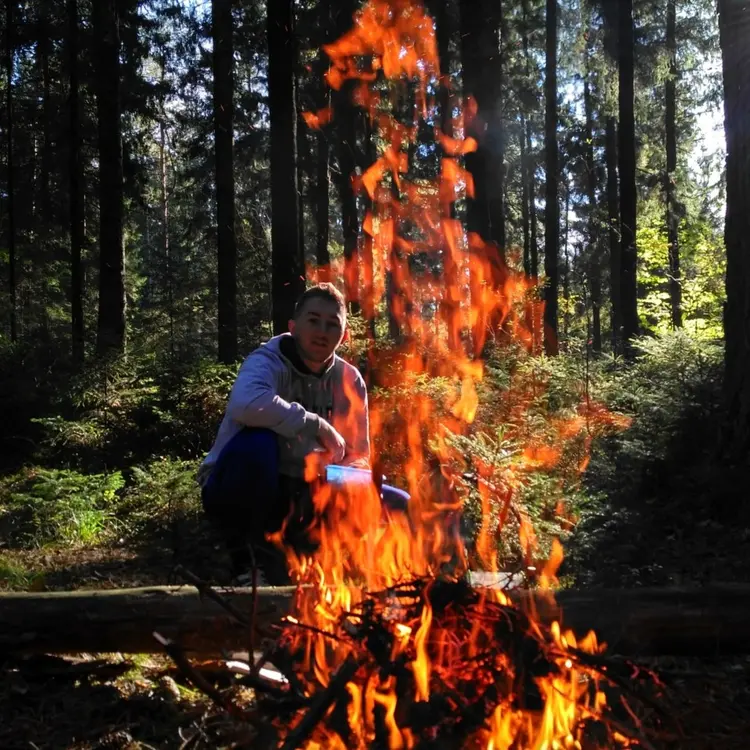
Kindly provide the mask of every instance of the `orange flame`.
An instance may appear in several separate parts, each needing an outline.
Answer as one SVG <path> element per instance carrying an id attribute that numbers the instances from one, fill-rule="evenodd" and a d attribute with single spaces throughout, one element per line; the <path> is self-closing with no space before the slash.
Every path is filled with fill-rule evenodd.
<path id="1" fill-rule="evenodd" d="M 482 403 L 482 383 L 488 365 L 480 358 L 489 340 L 512 341 L 534 354 L 541 339 L 541 304 L 534 299 L 535 284 L 509 263 L 499 248 L 466 231 L 452 209 L 457 201 L 474 196 L 473 178 L 458 160 L 479 147 L 475 139 L 462 137 L 464 121 L 481 116 L 473 99 L 448 134 L 435 127 L 435 88 L 441 80 L 434 24 L 417 0 L 370 0 L 354 17 L 352 30 L 324 49 L 330 60 L 326 81 L 335 90 L 352 80 L 352 100 L 366 110 L 381 145 L 377 159 L 362 175 L 352 175 L 354 188 L 370 198 L 362 229 L 369 259 L 359 295 L 369 331 L 368 357 L 378 388 L 371 394 L 370 427 L 378 456 L 385 456 L 412 496 L 407 514 L 384 511 L 374 485 L 341 490 L 321 483 L 313 495 L 317 517 L 309 532 L 319 546 L 315 555 L 299 557 L 287 549 L 290 569 L 301 587 L 284 636 L 303 657 L 302 674 L 310 693 L 330 683 L 332 675 L 356 647 L 342 635 L 342 622 L 371 595 L 419 579 L 460 578 L 469 568 L 454 518 L 463 501 L 458 468 L 466 463 L 458 441 L 482 411 L 485 421 L 514 424 L 542 386 L 533 379 L 519 379 L 517 399 L 501 403 Z M 470 617 L 447 610 L 438 616 L 425 592 L 419 616 L 407 616 L 408 606 L 390 599 L 382 605 L 391 640 L 390 659 L 407 663 L 414 679 L 413 703 L 430 704 L 434 684 L 451 685 L 463 678 L 468 665 L 495 645 L 485 611 L 510 602 L 502 591 L 484 590 Z M 510 515 L 515 519 L 526 564 L 535 563 L 536 536 L 528 517 L 516 508 L 515 497 L 529 471 L 550 469 L 562 459 L 562 443 L 582 439 L 581 467 L 595 428 L 620 426 L 601 406 L 589 404 L 568 420 L 555 422 L 548 439 L 530 443 L 515 450 L 499 478 L 491 467 L 475 462 L 482 517 L 475 551 L 485 570 L 498 571 L 498 540 Z M 603 693 L 591 690 L 567 652 L 576 636 L 553 627 L 555 674 L 536 679 L 545 707 L 538 716 L 512 705 L 512 698 L 501 700 L 474 735 L 477 748 L 576 748 L 580 719 L 602 710 Z M 411 748 L 417 744 L 413 730 L 403 724 L 403 707 L 394 676 L 373 667 L 367 678 L 347 683 L 348 748 L 370 747 L 379 721 L 385 729 L 389 748 Z M 438 177 L 413 176 L 419 124 L 427 124 L 442 152 Z M 404 98 L 413 93 L 412 122 L 404 125 L 389 108 L 384 80 Z M 376 318 L 384 303 L 400 344 L 383 347 L 374 338 Z M 553 587 L 563 549 L 557 541 L 539 579 L 543 588 Z M 306 747 L 344 747 L 340 736 L 321 724 Z M 339 278 L 352 270 L 351 268 L 309 269 L 308 278 Z M 302 115 L 312 128 L 326 125 L 333 115 L 330 109 Z M 501 651 L 493 659 L 513 680 L 515 667 Z M 577 646 L 594 654 L 600 648 L 592 635 Z M 311 480 L 320 467 L 308 465 Z M 433 262 L 442 269 L 441 277 L 430 268 Z"/>

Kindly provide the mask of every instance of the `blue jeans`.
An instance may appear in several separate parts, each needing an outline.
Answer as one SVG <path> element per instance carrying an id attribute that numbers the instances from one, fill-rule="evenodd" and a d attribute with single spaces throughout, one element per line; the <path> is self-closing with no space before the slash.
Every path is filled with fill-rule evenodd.
<path id="1" fill-rule="evenodd" d="M 314 518 L 310 487 L 304 480 L 279 474 L 279 449 L 277 433 L 265 428 L 244 428 L 233 437 L 222 450 L 202 491 L 203 506 L 206 514 L 224 536 L 230 556 L 234 575 L 249 571 L 253 561 L 247 545 L 252 545 L 256 554 L 257 562 L 265 571 L 271 583 L 281 582 L 287 571 L 281 553 L 266 541 L 265 534 L 279 531 L 286 518 L 285 541 L 299 552 L 310 552 L 314 550 L 307 537 L 306 530 Z M 392 510 L 405 511 L 409 496 L 401 490 L 383 484 L 381 491 L 383 505 Z"/>

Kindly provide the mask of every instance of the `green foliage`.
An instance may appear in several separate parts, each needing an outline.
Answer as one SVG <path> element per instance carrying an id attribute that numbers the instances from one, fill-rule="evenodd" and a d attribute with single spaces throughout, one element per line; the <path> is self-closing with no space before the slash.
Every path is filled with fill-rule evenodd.
<path id="1" fill-rule="evenodd" d="M 600 395 L 613 407 L 633 415 L 632 427 L 595 443 L 589 468 L 584 477 L 583 489 L 589 497 L 607 498 L 582 505 L 581 520 L 568 547 L 570 570 L 574 571 L 579 586 L 594 583 L 613 586 L 663 584 L 667 581 L 658 553 L 670 545 L 668 530 L 676 525 L 693 523 L 693 506 L 703 514 L 711 512 L 711 501 L 701 497 L 694 474 L 711 462 L 711 452 L 716 444 L 724 351 L 720 344 L 681 331 L 652 338 L 645 337 L 637 341 L 638 358 L 628 367 L 613 360 L 603 360 L 597 383 Z M 686 499 L 677 501 L 676 509 L 668 504 L 680 483 L 687 483 Z M 714 489 L 721 484 L 712 479 Z"/>
<path id="2" fill-rule="evenodd" d="M 133 467 L 121 501 L 118 506 L 118 517 L 126 534 L 136 535 L 145 528 L 156 524 L 164 526 L 182 518 L 193 516 L 200 510 L 200 490 L 195 478 L 196 461 L 175 460 L 163 457 L 146 465 Z"/>
<path id="3" fill-rule="evenodd" d="M 96 474 L 83 474 L 70 470 L 59 470 L 36 467 L 5 478 L 0 487 L 0 522 L 8 528 L 8 537 L 12 543 L 28 547 L 57 543 L 69 545 L 90 544 L 99 540 L 107 533 L 112 531 L 117 494 L 124 484 L 123 475 L 119 472 Z"/>
<path id="4" fill-rule="evenodd" d="M 475 544 L 482 516 L 482 483 L 490 489 L 490 536 L 496 543 L 499 560 L 509 566 L 527 565 L 547 556 L 553 539 L 567 537 L 574 519 L 589 499 L 581 489 L 580 470 L 587 451 L 588 442 L 605 431 L 599 424 L 581 422 L 579 426 L 567 432 L 561 431 L 561 424 L 577 423 L 579 410 L 586 402 L 585 366 L 576 353 L 554 357 L 532 357 L 511 349 L 499 349 L 490 359 L 486 378 L 480 390 L 481 407 L 469 433 L 453 440 L 463 458 L 464 466 L 456 472 L 465 495 L 465 535 Z"/>
<path id="5" fill-rule="evenodd" d="M 692 208 L 680 224 L 679 247 L 681 270 L 682 304 L 684 326 L 693 334 L 709 338 L 722 337 L 722 308 L 725 297 L 724 283 L 726 263 L 723 239 L 710 217 L 698 213 Z M 668 269 L 668 242 L 661 201 L 645 201 L 637 233 L 639 259 L 638 278 L 641 294 L 639 301 L 639 313 L 643 330 L 663 334 L 671 330 L 671 314 Z"/>
<path id="6" fill-rule="evenodd" d="M 715 409 L 715 393 L 719 388 L 723 364 L 723 346 L 718 342 L 692 336 L 683 330 L 652 338 L 643 336 L 634 343 L 639 356 L 631 366 L 606 372 L 599 385 L 601 395 L 612 407 L 636 415 L 631 429 L 615 440 L 624 452 L 635 451 L 643 458 L 663 458 L 666 447 L 674 436 L 676 426 L 688 410 L 706 413 Z"/>
<path id="7" fill-rule="evenodd" d="M 236 368 L 206 362 L 163 369 L 162 363 L 132 358 L 110 362 L 105 365 L 93 365 L 73 379 L 68 393 L 59 394 L 51 408 L 58 413 L 33 418 L 30 423 L 36 430 L 39 445 L 35 460 L 63 467 L 69 466 L 96 471 L 114 466 L 124 469 L 149 460 L 155 455 L 164 455 L 199 458 L 210 447 L 225 407 L 227 398 L 236 374 Z"/>
<path id="8" fill-rule="evenodd" d="M 36 581 L 40 579 L 39 575 L 8 555 L 0 553 L 0 590 L 4 589 L 15 590 L 27 590 L 33 587 Z"/>

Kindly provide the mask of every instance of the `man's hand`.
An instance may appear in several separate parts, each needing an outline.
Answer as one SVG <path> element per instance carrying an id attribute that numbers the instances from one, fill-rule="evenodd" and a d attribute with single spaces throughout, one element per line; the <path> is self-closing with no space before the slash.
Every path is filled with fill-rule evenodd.
<path id="1" fill-rule="evenodd" d="M 343 460 L 346 453 L 346 443 L 344 439 L 340 434 L 329 422 L 322 418 L 319 419 L 318 440 L 329 453 L 333 462 L 338 463 Z"/>

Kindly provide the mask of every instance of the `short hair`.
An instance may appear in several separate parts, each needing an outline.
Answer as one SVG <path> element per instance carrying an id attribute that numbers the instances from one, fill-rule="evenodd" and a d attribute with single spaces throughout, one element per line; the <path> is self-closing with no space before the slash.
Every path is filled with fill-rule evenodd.
<path id="1" fill-rule="evenodd" d="M 320 298 L 335 303 L 342 316 L 345 323 L 347 315 L 346 302 L 344 296 L 334 285 L 329 282 L 321 282 L 307 289 L 298 299 L 295 304 L 293 317 L 296 318 L 300 315 L 307 301 L 314 298 Z"/>

